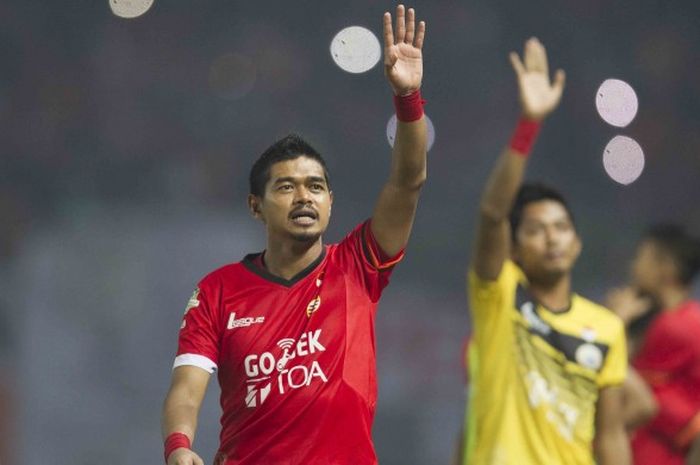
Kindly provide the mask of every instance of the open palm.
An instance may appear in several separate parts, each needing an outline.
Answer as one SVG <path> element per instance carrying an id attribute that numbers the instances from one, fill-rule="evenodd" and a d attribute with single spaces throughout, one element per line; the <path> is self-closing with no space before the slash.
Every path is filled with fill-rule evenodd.
<path id="1" fill-rule="evenodd" d="M 384 42 L 384 57 L 385 73 L 393 90 L 396 95 L 407 95 L 420 88 L 423 72 L 422 49 L 425 33 L 425 22 L 421 21 L 416 30 L 415 19 L 415 12 L 412 8 L 408 9 L 407 15 L 403 5 L 398 5 L 396 12 L 396 33 L 394 34 L 390 13 L 386 12 L 383 18 Z"/>
<path id="2" fill-rule="evenodd" d="M 546 51 L 543 45 L 535 38 L 531 38 L 525 43 L 524 58 L 524 64 L 516 52 L 511 52 L 510 59 L 517 76 L 522 111 L 525 116 L 532 119 L 541 120 L 554 110 L 560 102 L 565 82 L 565 73 L 559 69 L 555 74 L 554 82 L 550 82 Z"/>

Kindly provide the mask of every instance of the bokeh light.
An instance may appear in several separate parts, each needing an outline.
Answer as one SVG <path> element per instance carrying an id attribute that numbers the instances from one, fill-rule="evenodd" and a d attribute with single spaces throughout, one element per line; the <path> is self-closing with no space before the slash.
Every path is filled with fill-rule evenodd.
<path id="1" fill-rule="evenodd" d="M 379 40 L 370 30 L 360 26 L 352 26 L 344 29 L 336 34 L 331 43 L 330 49 L 331 55 L 335 63 L 343 70 L 350 73 L 363 73 L 373 68 L 381 58 L 381 52 Z"/>
<path id="2" fill-rule="evenodd" d="M 637 114 L 638 106 L 638 98 L 633 88 L 626 82 L 616 79 L 607 79 L 602 83 L 597 92 L 596 97 L 596 107 L 601 118 L 609 124 L 618 127 L 624 127 L 630 124 Z"/>
<path id="3" fill-rule="evenodd" d="M 138 17 L 144 14 L 152 7 L 154 0 L 108 0 L 110 8 L 115 15 L 126 19 L 130 19 Z"/>
<path id="4" fill-rule="evenodd" d="M 615 181 L 623 185 L 627 185 L 637 180 L 643 171 L 645 163 L 645 159 L 643 151 L 640 145 L 633 139 L 626 136 L 619 135 L 612 138 L 605 148 L 603 156 L 603 163 L 606 173 Z"/>
<path id="5" fill-rule="evenodd" d="M 255 85 L 257 74 L 257 68 L 251 59 L 244 55 L 236 53 L 227 53 L 217 58 L 211 65 L 208 80 L 210 89 L 220 97 L 229 100 L 234 100 L 239 99 L 246 95 L 252 90 Z"/>
<path id="6" fill-rule="evenodd" d="M 389 145 L 393 148 L 394 144 L 397 126 L 397 118 L 395 114 L 389 119 L 386 129 L 386 134 Z M 428 141 L 427 150 L 429 151 L 432 147 L 435 140 L 435 129 L 433 123 L 426 113 L 425 117 L 427 126 L 428 136 Z"/>

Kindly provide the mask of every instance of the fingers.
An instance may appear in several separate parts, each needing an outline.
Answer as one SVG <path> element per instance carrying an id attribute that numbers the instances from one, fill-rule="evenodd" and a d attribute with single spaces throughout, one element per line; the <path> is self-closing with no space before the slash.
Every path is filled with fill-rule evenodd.
<path id="1" fill-rule="evenodd" d="M 406 13 L 404 5 L 398 5 L 396 12 L 396 19 L 395 32 L 392 26 L 392 18 L 390 12 L 385 12 L 383 16 L 383 29 L 384 47 L 388 48 L 400 42 L 404 42 L 413 45 L 417 48 L 421 49 L 424 43 L 426 24 L 424 21 L 420 21 L 417 28 L 415 22 L 415 10 L 410 7 Z M 396 35 L 394 38 L 394 31 Z"/>
<path id="2" fill-rule="evenodd" d="M 409 44 L 413 43 L 415 32 L 415 11 L 413 8 L 409 8 L 407 12 L 406 25 L 406 31 L 405 42 Z"/>
<path id="3" fill-rule="evenodd" d="M 540 58 L 536 50 L 536 40 L 534 37 L 527 40 L 525 44 L 524 49 L 523 56 L 524 64 L 528 72 L 539 71 L 540 67 L 539 58 Z"/>
<path id="4" fill-rule="evenodd" d="M 389 12 L 385 12 L 383 18 L 383 28 L 384 44 L 385 48 L 390 47 L 394 45 L 394 35 L 392 26 L 391 15 Z"/>
<path id="5" fill-rule="evenodd" d="M 405 7 L 402 5 L 398 5 L 396 12 L 397 17 L 396 20 L 396 42 L 404 42 L 406 33 L 405 14 Z"/>
<path id="6" fill-rule="evenodd" d="M 532 51 L 535 57 L 535 63 L 537 67 L 537 70 L 549 77 L 549 73 L 547 56 L 545 47 L 536 37 L 532 43 Z"/>
<path id="7" fill-rule="evenodd" d="M 516 52 L 510 52 L 509 57 L 513 68 L 517 76 L 520 77 L 525 73 L 525 68 L 520 58 Z"/>
<path id="8" fill-rule="evenodd" d="M 426 23 L 423 21 L 421 21 L 418 26 L 417 34 L 416 34 L 414 46 L 419 49 L 422 49 L 424 41 L 425 34 L 426 28 Z"/>
<path id="9" fill-rule="evenodd" d="M 566 78 L 565 72 L 559 68 L 555 74 L 554 82 L 552 87 L 555 97 L 557 101 L 561 98 L 565 84 Z"/>

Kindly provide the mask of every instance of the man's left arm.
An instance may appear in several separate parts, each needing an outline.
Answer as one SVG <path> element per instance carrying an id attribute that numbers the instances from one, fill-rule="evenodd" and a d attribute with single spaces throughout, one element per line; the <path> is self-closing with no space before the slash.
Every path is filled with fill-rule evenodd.
<path id="1" fill-rule="evenodd" d="M 594 451 L 598 465 L 631 465 L 631 458 L 628 435 L 625 429 L 623 404 L 624 400 L 622 386 L 609 386 L 601 389 L 596 406 L 595 421 Z"/>
<path id="2" fill-rule="evenodd" d="M 420 191 L 426 179 L 427 128 L 422 109 L 422 102 L 419 91 L 421 86 L 423 70 L 422 49 L 425 33 L 425 23 L 421 21 L 416 27 L 415 12 L 411 7 L 406 13 L 404 5 L 398 5 L 396 12 L 396 32 L 392 27 L 392 19 L 390 13 L 385 13 L 383 18 L 385 67 L 385 73 L 394 93 L 397 110 L 397 128 L 392 157 L 390 175 L 380 194 L 373 213 L 371 223 L 371 231 L 381 251 L 389 257 L 393 257 L 404 249 L 408 241 L 415 216 Z"/>

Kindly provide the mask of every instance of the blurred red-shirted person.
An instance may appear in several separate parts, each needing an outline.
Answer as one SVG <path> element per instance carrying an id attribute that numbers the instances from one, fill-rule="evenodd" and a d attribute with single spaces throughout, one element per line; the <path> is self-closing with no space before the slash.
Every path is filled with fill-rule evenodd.
<path id="1" fill-rule="evenodd" d="M 635 465 L 700 465 L 700 302 L 691 299 L 691 283 L 700 270 L 700 240 L 691 236 L 681 227 L 674 225 L 656 225 L 648 231 L 639 245 L 633 264 L 633 289 L 619 290 L 611 296 L 610 304 L 630 325 L 644 317 L 647 321 L 645 332 L 638 336 L 638 347 L 631 363 L 653 392 L 656 403 L 656 411 L 650 421 L 635 431 L 632 443 Z M 635 402 L 633 392 L 630 402 Z"/>

